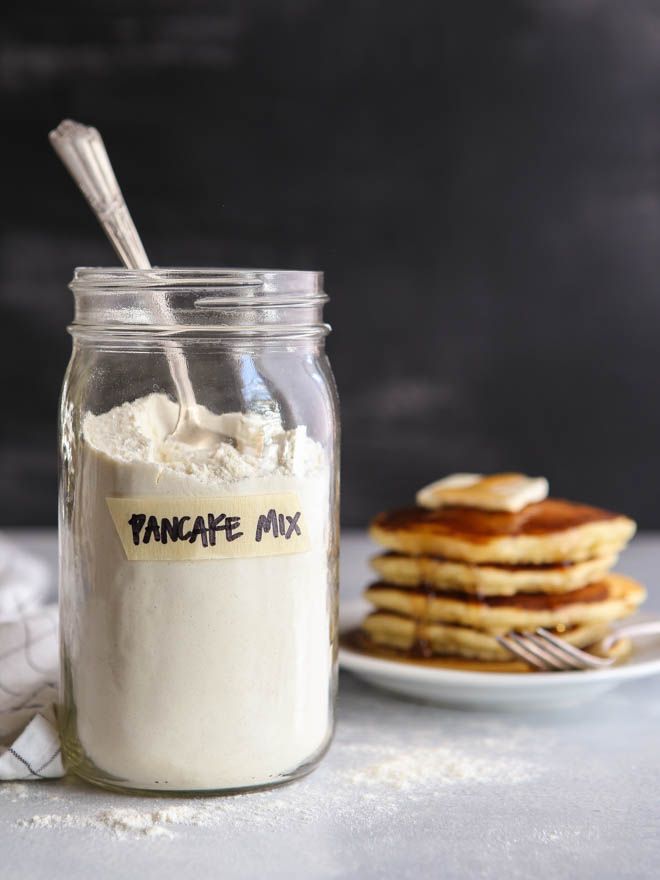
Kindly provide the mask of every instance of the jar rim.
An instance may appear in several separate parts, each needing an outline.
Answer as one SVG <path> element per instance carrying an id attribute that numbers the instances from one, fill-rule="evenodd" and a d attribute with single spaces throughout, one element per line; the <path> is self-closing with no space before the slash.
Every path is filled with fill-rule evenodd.
<path id="1" fill-rule="evenodd" d="M 74 335 L 83 328 L 95 327 L 101 332 L 116 332 L 121 328 L 132 333 L 173 334 L 196 332 L 221 334 L 225 336 L 270 336 L 324 334 L 330 329 L 322 321 L 322 309 L 328 299 L 323 290 L 323 274 L 319 272 L 220 268 L 156 267 L 149 269 L 129 269 L 117 267 L 78 267 L 70 286 L 74 296 L 74 320 L 70 329 Z"/>
<path id="2" fill-rule="evenodd" d="M 155 266 L 148 269 L 136 269 L 120 267 L 77 267 L 69 287 L 74 293 L 92 290 L 96 292 L 144 289 L 211 290 L 221 295 L 240 295 L 245 296 L 281 293 L 303 298 L 323 295 L 323 273 L 319 271 L 298 270 L 252 269 L 237 267 L 185 267 L 177 266 L 167 267 Z"/>

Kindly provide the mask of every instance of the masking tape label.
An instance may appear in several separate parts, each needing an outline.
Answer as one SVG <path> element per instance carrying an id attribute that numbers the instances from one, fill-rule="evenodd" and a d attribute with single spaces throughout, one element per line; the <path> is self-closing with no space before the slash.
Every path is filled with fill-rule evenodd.
<path id="1" fill-rule="evenodd" d="M 174 561 L 271 556 L 301 553 L 309 550 L 309 536 L 298 496 L 294 493 L 217 497 L 176 497 L 168 496 L 105 498 L 128 561 Z"/>

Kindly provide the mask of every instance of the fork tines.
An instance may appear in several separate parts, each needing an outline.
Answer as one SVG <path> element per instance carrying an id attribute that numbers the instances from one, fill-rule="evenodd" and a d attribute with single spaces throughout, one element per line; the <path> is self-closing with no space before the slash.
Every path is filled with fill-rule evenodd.
<path id="1" fill-rule="evenodd" d="M 613 660 L 609 658 L 600 658 L 579 649 L 542 628 L 538 628 L 535 632 L 518 633 L 513 631 L 497 637 L 497 641 L 511 653 L 535 668 L 545 671 L 561 671 L 602 668 L 611 665 Z"/>

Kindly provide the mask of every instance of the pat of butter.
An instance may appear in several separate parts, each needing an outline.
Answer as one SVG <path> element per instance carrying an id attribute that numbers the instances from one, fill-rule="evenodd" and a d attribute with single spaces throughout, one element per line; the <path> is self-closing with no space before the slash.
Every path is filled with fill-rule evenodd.
<path id="1" fill-rule="evenodd" d="M 513 473 L 505 473 L 487 476 L 476 474 L 454 474 L 430 484 L 419 491 L 416 496 L 417 505 L 432 509 L 448 506 L 465 506 L 490 511 L 518 512 L 530 504 L 542 501 L 548 496 L 549 487 L 547 479 L 540 477 L 529 477 L 523 474 Z"/>

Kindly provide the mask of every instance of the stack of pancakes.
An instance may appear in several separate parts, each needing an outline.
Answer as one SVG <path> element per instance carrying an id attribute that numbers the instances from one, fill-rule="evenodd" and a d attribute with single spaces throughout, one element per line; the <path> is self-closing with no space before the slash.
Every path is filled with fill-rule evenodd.
<path id="1" fill-rule="evenodd" d="M 552 498 L 526 503 L 524 493 L 518 493 L 520 510 L 502 510 L 509 503 L 489 500 L 489 494 L 440 492 L 435 501 L 422 491 L 417 497 L 432 506 L 418 506 L 382 513 L 372 522 L 371 535 L 387 551 L 371 561 L 381 579 L 366 590 L 366 597 L 377 609 L 362 623 L 362 648 L 402 658 L 444 658 L 442 665 L 470 668 L 524 670 L 497 641 L 497 636 L 513 630 L 530 631 L 543 626 L 578 647 L 598 650 L 598 642 L 610 631 L 611 623 L 632 613 L 646 596 L 643 587 L 631 579 L 610 571 L 619 553 L 635 532 L 635 523 L 627 517 L 585 505 Z M 484 481 L 523 479 L 522 475 L 497 475 Z"/>

